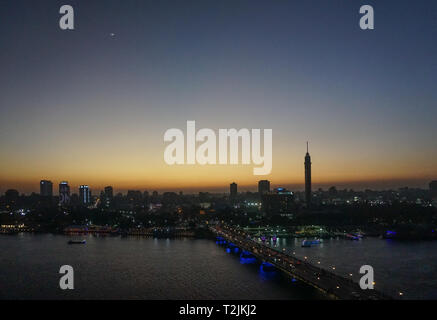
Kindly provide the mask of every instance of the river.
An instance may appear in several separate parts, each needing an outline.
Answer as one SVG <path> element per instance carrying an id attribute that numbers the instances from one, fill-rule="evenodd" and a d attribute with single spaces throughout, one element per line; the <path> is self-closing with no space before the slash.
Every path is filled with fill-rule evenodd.
<path id="1" fill-rule="evenodd" d="M 325 299 L 322 293 L 301 283 L 291 282 L 280 274 L 268 278 L 260 271 L 259 264 L 242 264 L 237 254 L 229 254 L 213 241 L 204 239 L 158 239 L 138 237 L 103 237 L 85 236 L 87 243 L 83 245 L 68 245 L 69 236 L 45 234 L 40 235 L 26 234 L 17 235 L 0 235 L 0 299 L 181 299 L 276 299 L 280 300 L 317 299 Z M 74 290 L 60 290 L 59 285 L 59 270 L 62 265 L 71 265 L 74 270 Z"/>
<path id="2" fill-rule="evenodd" d="M 85 236 L 87 243 L 83 245 L 68 245 L 69 236 L 48 234 L 20 234 L 16 235 L 0 235 L 0 299 L 230 299 L 292 299 L 326 299 L 322 293 L 299 282 L 294 282 L 280 274 L 268 277 L 260 271 L 259 264 L 242 264 L 237 254 L 231 254 L 211 240 L 201 239 L 158 239 L 139 237 L 103 237 Z M 340 239 L 325 240 L 322 244 L 306 248 L 301 247 L 301 239 L 280 238 L 276 244 L 276 249 L 285 250 L 290 254 L 332 271 L 345 277 L 351 277 L 358 282 L 360 277 L 359 268 L 363 265 L 372 265 L 375 275 L 375 288 L 397 298 L 412 299 L 437 299 L 437 242 L 399 242 L 374 238 L 366 238 L 359 241 Z M 74 270 L 74 290 L 60 290 L 59 285 L 59 268 L 63 265 L 71 265 Z"/>
<path id="3" fill-rule="evenodd" d="M 437 241 L 399 241 L 369 237 L 357 241 L 342 239 L 331 239 L 325 240 L 319 245 L 314 245 L 309 248 L 301 246 L 302 239 L 283 238 L 278 240 L 275 246 L 278 250 L 285 250 L 290 254 L 307 261 L 345 277 L 352 277 L 357 283 L 362 275 L 359 272 L 360 266 L 369 265 L 373 267 L 374 273 L 375 288 L 395 298 L 410 299 L 437 299 Z"/>

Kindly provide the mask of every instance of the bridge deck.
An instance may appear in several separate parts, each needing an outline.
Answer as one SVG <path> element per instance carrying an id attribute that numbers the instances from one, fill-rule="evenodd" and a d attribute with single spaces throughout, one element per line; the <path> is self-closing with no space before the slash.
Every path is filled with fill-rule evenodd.
<path id="1" fill-rule="evenodd" d="M 359 285 L 351 280 L 340 276 L 324 269 L 314 266 L 307 262 L 296 258 L 261 244 L 225 229 L 211 228 L 211 230 L 228 241 L 233 243 L 242 249 L 250 252 L 260 260 L 268 262 L 289 275 L 339 299 L 346 300 L 386 300 L 391 298 L 375 290 L 362 290 Z"/>

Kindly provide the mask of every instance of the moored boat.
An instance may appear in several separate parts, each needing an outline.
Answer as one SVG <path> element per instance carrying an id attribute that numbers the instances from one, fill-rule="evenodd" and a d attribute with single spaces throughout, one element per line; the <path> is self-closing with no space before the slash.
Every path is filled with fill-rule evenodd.
<path id="1" fill-rule="evenodd" d="M 85 239 L 83 240 L 70 240 L 69 239 L 68 244 L 86 244 L 86 240 Z"/>
<path id="2" fill-rule="evenodd" d="M 318 239 L 314 239 L 316 240 L 303 240 L 302 243 L 302 247 L 311 247 L 311 245 L 316 245 L 321 243 L 322 242 L 321 238 L 320 240 Z"/>

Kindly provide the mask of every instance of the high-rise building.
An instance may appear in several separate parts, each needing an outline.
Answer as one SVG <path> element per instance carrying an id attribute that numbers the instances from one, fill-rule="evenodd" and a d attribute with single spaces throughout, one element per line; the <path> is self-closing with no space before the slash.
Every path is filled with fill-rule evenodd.
<path id="1" fill-rule="evenodd" d="M 308 208 L 311 204 L 311 198 L 312 194 L 311 187 L 311 158 L 308 149 L 308 141 L 307 143 L 307 152 L 305 156 L 305 164 L 304 162 L 305 168 L 305 198 L 307 206 Z"/>
<path id="2" fill-rule="evenodd" d="M 103 197 L 103 201 L 105 206 L 108 207 L 110 206 L 113 200 L 113 187 L 111 186 L 106 186 L 104 189 Z"/>
<path id="3" fill-rule="evenodd" d="M 62 181 L 59 185 L 59 204 L 62 205 L 69 204 L 70 202 L 70 188 L 67 181 Z"/>
<path id="4" fill-rule="evenodd" d="M 234 182 L 230 184 L 230 198 L 231 200 L 235 200 L 237 196 L 237 184 Z"/>
<path id="5" fill-rule="evenodd" d="M 258 183 L 258 192 L 260 195 L 271 192 L 270 191 L 270 181 L 268 180 L 260 180 Z"/>
<path id="6" fill-rule="evenodd" d="M 105 198 L 106 196 L 108 199 L 112 199 L 113 197 L 113 187 L 111 186 L 106 186 L 104 189 Z"/>
<path id="7" fill-rule="evenodd" d="M 432 200 L 437 200 L 437 180 L 430 182 L 429 186 L 430 194 Z"/>
<path id="8" fill-rule="evenodd" d="M 296 210 L 296 206 L 294 200 L 294 196 L 292 192 L 284 188 L 277 188 L 272 192 L 266 193 L 262 195 L 262 206 L 263 210 L 266 214 L 270 216 L 275 215 L 279 215 L 292 216 Z"/>
<path id="9" fill-rule="evenodd" d="M 46 197 L 52 197 L 53 195 L 53 184 L 51 181 L 47 180 L 41 180 L 40 183 L 40 195 Z"/>
<path id="10" fill-rule="evenodd" d="M 79 188 L 79 199 L 80 203 L 86 205 L 90 203 L 91 203 L 91 192 L 88 185 L 81 185 Z"/>

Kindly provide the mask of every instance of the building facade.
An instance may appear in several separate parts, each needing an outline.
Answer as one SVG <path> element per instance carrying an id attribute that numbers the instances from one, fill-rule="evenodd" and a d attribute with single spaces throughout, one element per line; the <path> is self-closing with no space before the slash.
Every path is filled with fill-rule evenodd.
<path id="1" fill-rule="evenodd" d="M 266 214 L 270 216 L 277 215 L 287 216 L 291 216 L 295 213 L 296 209 L 296 205 L 294 199 L 294 194 L 290 191 L 284 188 L 276 188 L 273 192 L 262 194 L 262 209 Z"/>
<path id="2" fill-rule="evenodd" d="M 237 186 L 238 185 L 234 182 L 230 184 L 230 199 L 231 201 L 235 201 L 237 196 L 238 191 Z"/>
<path id="3" fill-rule="evenodd" d="M 91 202 L 91 192 L 88 185 L 81 185 L 79 188 L 79 200 L 81 204 L 86 205 L 90 204 Z"/>
<path id="4" fill-rule="evenodd" d="M 67 181 L 62 181 L 59 185 L 59 204 L 61 205 L 65 205 L 70 203 L 70 188 Z"/>
<path id="5" fill-rule="evenodd" d="M 40 195 L 46 197 L 52 197 L 53 195 L 53 184 L 51 181 L 47 180 L 41 180 L 40 183 Z"/>
<path id="6" fill-rule="evenodd" d="M 261 195 L 265 194 L 270 192 L 270 181 L 268 180 L 260 180 L 258 183 L 258 193 Z"/>

